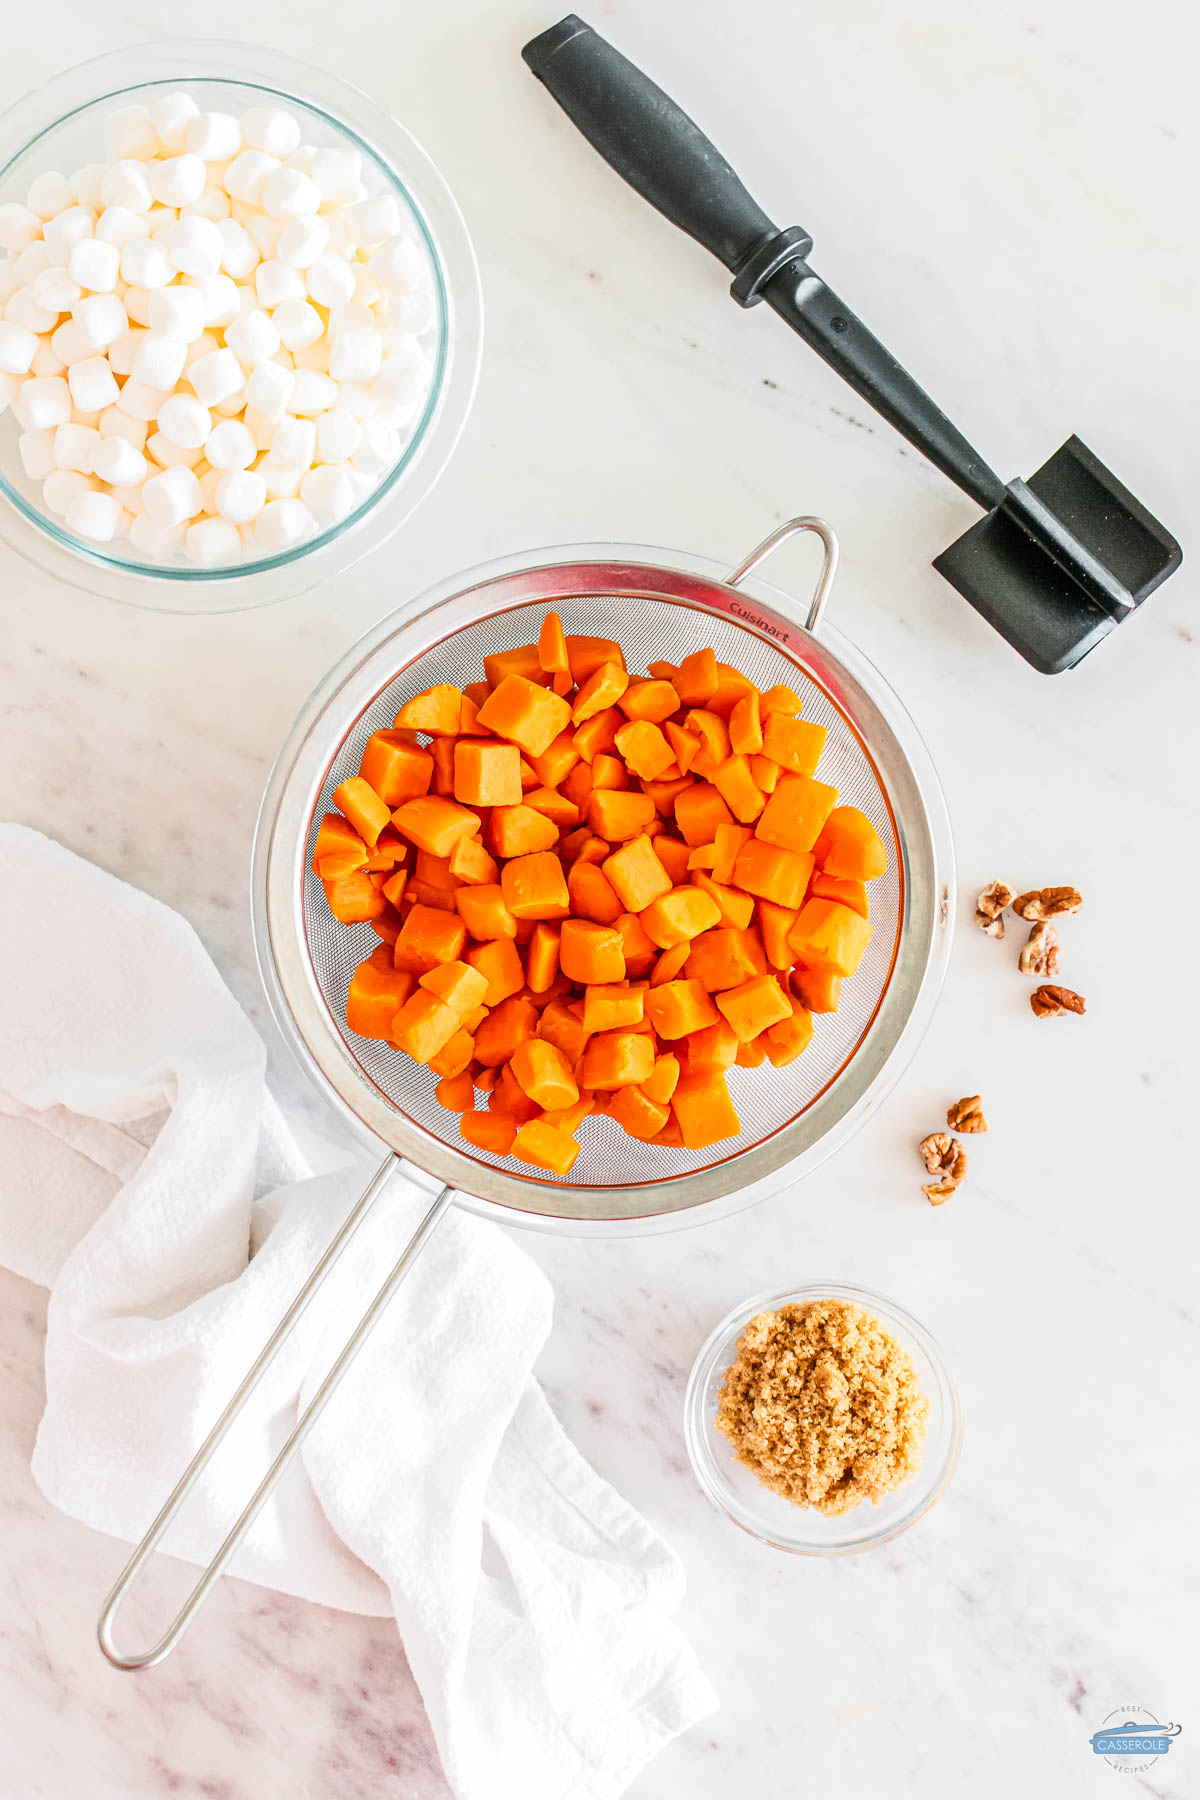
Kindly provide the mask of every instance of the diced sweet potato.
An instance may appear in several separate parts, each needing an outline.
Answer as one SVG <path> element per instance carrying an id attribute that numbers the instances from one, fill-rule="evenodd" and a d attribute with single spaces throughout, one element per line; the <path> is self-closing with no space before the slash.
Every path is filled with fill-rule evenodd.
<path id="1" fill-rule="evenodd" d="M 518 745 L 528 756 L 541 756 L 565 728 L 572 715 L 568 702 L 522 675 L 507 675 L 493 691 L 478 713 L 479 723 L 498 736 Z"/>
<path id="2" fill-rule="evenodd" d="M 418 987 L 399 1009 L 393 1022 L 392 1040 L 417 1062 L 426 1063 L 462 1028 L 458 1014 L 434 995 Z"/>
<path id="3" fill-rule="evenodd" d="M 673 883 L 658 854 L 653 841 L 643 834 L 626 842 L 602 863 L 603 873 L 620 899 L 623 911 L 637 913 L 672 890 Z"/>
<path id="4" fill-rule="evenodd" d="M 671 682 L 665 679 L 631 677 L 617 704 L 629 721 L 646 722 L 656 725 L 673 716 L 679 706 L 679 696 Z"/>
<path id="5" fill-rule="evenodd" d="M 767 802 L 755 829 L 757 837 L 764 842 L 797 852 L 811 852 L 837 798 L 837 790 L 806 775 L 786 773 Z"/>
<path id="6" fill-rule="evenodd" d="M 558 972 L 559 954 L 559 929 L 553 925 L 538 921 L 534 927 L 527 952 L 526 963 L 528 988 L 535 993 L 542 993 L 550 989 Z"/>
<path id="7" fill-rule="evenodd" d="M 765 1030 L 761 1039 L 773 1068 L 787 1067 L 802 1054 L 812 1039 L 814 1030 L 811 1014 L 798 1002 L 793 1000 L 789 1017 Z"/>
<path id="8" fill-rule="evenodd" d="M 829 813 L 820 837 L 817 858 L 826 875 L 865 882 L 876 879 L 886 871 L 888 859 L 886 849 L 870 821 L 858 808 L 851 806 L 838 806 Z"/>
<path id="9" fill-rule="evenodd" d="M 653 967 L 656 959 L 656 947 L 645 932 L 637 916 L 631 913 L 622 913 L 615 923 L 623 942 L 626 970 L 629 977 L 636 980 L 648 975 Z"/>
<path id="10" fill-rule="evenodd" d="M 671 1110 L 685 1146 L 690 1149 L 704 1148 L 741 1133 L 741 1124 L 729 1094 L 724 1075 L 717 1072 L 695 1076 L 689 1074 L 681 1077 L 671 1101 Z"/>
<path id="11" fill-rule="evenodd" d="M 521 1125 L 517 1131 L 512 1147 L 512 1154 L 526 1162 L 564 1177 L 568 1174 L 579 1154 L 580 1146 L 573 1137 L 540 1119 L 535 1119 Z"/>
<path id="12" fill-rule="evenodd" d="M 727 803 L 717 789 L 707 782 L 696 782 L 683 789 L 674 800 L 674 817 L 682 837 L 688 845 L 694 846 L 713 842 L 719 825 L 733 825 L 733 818 Z"/>
<path id="13" fill-rule="evenodd" d="M 640 915 L 643 927 L 652 941 L 665 950 L 695 938 L 719 924 L 721 911 L 712 896 L 693 886 L 676 888 L 646 907 Z"/>
<path id="14" fill-rule="evenodd" d="M 358 1035 L 376 1039 L 391 1040 L 393 1019 L 411 993 L 413 982 L 411 974 L 396 971 L 394 967 L 374 961 L 374 953 L 355 969 L 350 982 L 347 1000 L 346 1021 L 348 1028 Z"/>
<path id="15" fill-rule="evenodd" d="M 402 706 L 395 719 L 396 727 L 419 731 L 432 736 L 454 737 L 459 731 L 461 714 L 461 690 L 449 684 L 439 684 L 413 697 Z"/>
<path id="16" fill-rule="evenodd" d="M 449 854 L 448 865 L 450 871 L 460 883 L 471 885 L 497 884 L 499 877 L 498 865 L 476 836 L 465 836 L 458 839 Z"/>
<path id="17" fill-rule="evenodd" d="M 401 835 L 421 848 L 441 856 L 448 856 L 460 838 L 476 834 L 480 828 L 480 819 L 476 813 L 446 798 L 432 795 L 406 801 L 392 815 L 392 821 Z"/>
<path id="18" fill-rule="evenodd" d="M 337 813 L 331 813 L 324 816 L 316 837 L 312 862 L 312 872 L 326 880 L 333 880 L 343 875 L 364 869 L 370 854 L 367 846 L 348 819 Z"/>
<path id="19" fill-rule="evenodd" d="M 625 909 L 612 885 L 598 864 L 580 858 L 572 865 L 567 878 L 567 887 L 570 900 L 570 910 L 576 915 L 604 925 L 614 925 Z"/>
<path id="20" fill-rule="evenodd" d="M 529 854 L 518 855 L 504 865 L 501 874 L 501 886 L 505 902 L 515 918 L 520 921 L 557 920 L 566 918 L 570 910 L 570 900 L 561 862 L 552 851 L 544 850 Z"/>
<path id="21" fill-rule="evenodd" d="M 630 771 L 637 777 L 653 780 L 662 776 L 675 762 L 674 752 L 658 724 L 635 718 L 617 731 L 615 738 L 616 749 Z M 647 685 L 660 685 L 669 689 L 674 699 L 674 691 L 668 683 Z"/>
<path id="22" fill-rule="evenodd" d="M 625 658 L 621 645 L 614 640 L 602 637 L 573 634 L 568 634 L 566 641 L 571 673 L 575 684 L 581 687 L 592 674 L 605 663 L 614 662 L 625 668 Z"/>
<path id="23" fill-rule="evenodd" d="M 405 801 L 428 793 L 433 771 L 433 758 L 429 751 L 413 741 L 405 731 L 381 730 L 372 734 L 365 746 L 359 773 L 390 808 L 396 808 Z"/>
<path id="24" fill-rule="evenodd" d="M 459 1130 L 465 1141 L 496 1156 L 505 1156 L 511 1153 L 514 1140 L 518 1129 L 516 1120 L 508 1115 L 488 1109 L 488 1111 L 464 1111 L 460 1119 Z"/>
<path id="25" fill-rule="evenodd" d="M 705 992 L 715 993 L 734 987 L 754 976 L 765 972 L 766 962 L 757 933 L 722 927 L 708 931 L 692 942 L 687 960 L 688 977 L 698 983 Z"/>
<path id="26" fill-rule="evenodd" d="M 395 945 L 394 953 L 395 967 L 419 976 L 443 963 L 453 963 L 462 957 L 467 941 L 466 925 L 456 912 L 447 912 L 418 903 L 409 910 Z"/>
<path id="27" fill-rule="evenodd" d="M 520 954 L 513 940 L 508 937 L 469 946 L 465 953 L 465 961 L 484 975 L 488 983 L 485 1002 L 489 1007 L 496 1007 L 510 996 L 519 993 L 525 984 L 525 973 Z"/>
<path id="28" fill-rule="evenodd" d="M 435 1098 L 443 1108 L 460 1114 L 472 1107 L 474 1098 L 473 1082 L 469 1073 L 465 1069 L 458 1074 L 440 1079 L 435 1090 Z"/>
<path id="29" fill-rule="evenodd" d="M 647 1094 L 643 1086 L 627 1085 L 617 1090 L 608 1108 L 608 1115 L 625 1130 L 627 1134 L 641 1141 L 652 1141 L 668 1122 L 669 1110 L 667 1106 L 656 1102 Z"/>
<path id="30" fill-rule="evenodd" d="M 639 1025 L 644 1017 L 645 990 L 616 984 L 598 986 L 594 985 L 585 988 L 583 1023 L 589 1033 L 608 1031 Z"/>
<path id="31" fill-rule="evenodd" d="M 456 890 L 453 897 L 454 904 L 471 938 L 477 941 L 489 941 L 497 939 L 515 939 L 517 930 L 517 921 L 507 905 L 502 888 L 499 884 L 482 884 L 475 886 L 463 886 Z"/>
<path id="32" fill-rule="evenodd" d="M 579 1087 L 563 1052 L 556 1046 L 543 1038 L 529 1037 L 521 1042 L 511 1056 L 509 1066 L 514 1077 L 527 1095 L 543 1109 L 561 1109 L 572 1105 L 579 1100 Z"/>
<path id="33" fill-rule="evenodd" d="M 524 804 L 494 806 L 489 823 L 489 844 L 493 855 L 500 859 L 517 858 L 554 849 L 558 842 L 559 830 L 551 818 Z"/>
<path id="34" fill-rule="evenodd" d="M 583 1055 L 590 1034 L 582 1020 L 581 1010 L 562 999 L 554 999 L 546 1006 L 540 1015 L 538 1035 L 557 1046 L 563 1053 L 572 1070 Z"/>
<path id="35" fill-rule="evenodd" d="M 587 921 L 565 919 L 560 934 L 560 969 L 568 979 L 583 986 L 607 984 L 622 981 L 626 975 L 623 938 L 616 928 Z"/>
<path id="36" fill-rule="evenodd" d="M 357 775 L 345 781 L 336 788 L 332 797 L 334 804 L 345 817 L 361 839 L 369 848 L 375 844 L 381 832 L 391 821 L 391 810 L 365 779 Z"/>
<path id="37" fill-rule="evenodd" d="M 758 691 L 753 689 L 735 704 L 729 717 L 730 751 L 750 756 L 763 750 L 763 740 Z"/>
<path id="38" fill-rule="evenodd" d="M 672 1097 L 680 1075 L 679 1059 L 673 1054 L 665 1053 L 656 1057 L 651 1075 L 641 1085 L 642 1091 L 657 1104 L 666 1106 Z"/>
<path id="39" fill-rule="evenodd" d="M 733 884 L 749 893 L 788 908 L 798 908 L 802 902 L 813 868 L 812 853 L 800 853 L 775 846 L 756 837 L 749 840 L 738 853 L 734 867 Z"/>
<path id="40" fill-rule="evenodd" d="M 869 906 L 867 890 L 864 881 L 830 875 L 819 869 L 814 874 L 810 887 L 811 897 L 830 899 L 845 905 L 865 919 L 869 917 Z"/>
<path id="41" fill-rule="evenodd" d="M 686 978 L 671 981 L 647 990 L 645 1003 L 647 1016 L 659 1037 L 671 1040 L 681 1038 L 716 1022 L 718 1015 L 712 1000 L 698 980 Z"/>
<path id="42" fill-rule="evenodd" d="M 828 968 L 844 977 L 854 975 L 872 937 L 872 928 L 869 922 L 836 901 L 813 898 L 805 903 L 788 938 L 798 960 L 807 966 Z"/>
<path id="43" fill-rule="evenodd" d="M 769 963 L 777 970 L 789 969 L 796 958 L 788 941 L 788 935 L 796 920 L 797 911 L 761 899 L 758 903 L 758 918 L 763 945 Z"/>
<path id="44" fill-rule="evenodd" d="M 687 1064 L 689 1073 L 694 1074 L 708 1070 L 724 1070 L 734 1065 L 740 1040 L 732 1026 L 724 1017 L 714 1024 L 692 1033 L 686 1041 Z M 716 1004 L 720 1009 L 724 995 L 717 997 Z"/>
<path id="45" fill-rule="evenodd" d="M 749 1041 L 791 1014 L 791 1004 L 774 975 L 764 974 L 718 994 L 715 1003 L 741 1043 Z"/>
<path id="46" fill-rule="evenodd" d="M 742 754 L 732 754 L 712 771 L 711 779 L 735 818 L 743 823 L 755 820 L 764 808 L 764 795 L 752 776 L 748 757 Z"/>
<path id="47" fill-rule="evenodd" d="M 519 994 L 513 994 L 494 1006 L 475 1034 L 475 1059 L 485 1066 L 496 1066 L 510 1063 L 519 1046 L 534 1037 L 540 1016 L 531 1001 Z"/>
<path id="48" fill-rule="evenodd" d="M 625 841 L 645 831 L 655 814 L 654 800 L 648 794 L 630 791 L 593 789 L 587 800 L 586 817 L 591 830 L 611 844 Z"/>
<path id="49" fill-rule="evenodd" d="M 578 726 L 612 706 L 623 694 L 628 684 L 628 675 L 623 665 L 612 660 L 599 665 L 582 683 L 570 715 L 573 723 Z"/>
<path id="50" fill-rule="evenodd" d="M 453 960 L 428 970 L 419 976 L 419 984 L 442 1000 L 464 1018 L 472 1014 L 484 1001 L 487 988 L 486 978 L 468 964 L 460 960 Z"/>
<path id="51" fill-rule="evenodd" d="M 715 654 L 712 649 L 706 647 L 685 657 L 680 665 L 678 674 L 673 681 L 681 705 L 688 707 L 703 707 L 716 690 L 718 683 L 718 672 Z"/>
<path id="52" fill-rule="evenodd" d="M 817 724 L 791 717 L 780 711 L 770 711 L 766 717 L 763 730 L 763 753 L 792 773 L 811 776 L 816 770 L 826 739 L 826 728 Z"/>
<path id="53" fill-rule="evenodd" d="M 646 1033 L 615 1030 L 600 1033 L 590 1038 L 582 1059 L 582 1085 L 586 1088 L 610 1089 L 637 1084 L 652 1074 L 655 1053 L 653 1040 Z"/>
<path id="54" fill-rule="evenodd" d="M 561 620 L 557 612 L 552 611 L 545 614 L 539 634 L 537 647 L 539 664 L 542 670 L 552 674 L 561 672 L 570 673 L 568 648 Z"/>
<path id="55" fill-rule="evenodd" d="M 831 969 L 797 967 L 791 972 L 790 983 L 794 995 L 810 1013 L 831 1013 L 837 1011 L 840 998 L 841 977 Z"/>
<path id="56" fill-rule="evenodd" d="M 701 870 L 696 870 L 692 877 L 693 884 L 712 898 L 719 909 L 719 924 L 746 930 L 753 922 L 755 903 L 752 898 L 740 890 L 718 884 Z"/>
<path id="57" fill-rule="evenodd" d="M 352 871 L 322 883 L 327 903 L 335 918 L 347 925 L 374 919 L 385 910 L 387 903 L 382 893 L 372 882 L 368 875 L 360 871 Z"/>
<path id="58" fill-rule="evenodd" d="M 502 808 L 519 804 L 522 798 L 520 752 L 516 745 L 489 739 L 475 739 L 460 737 L 455 741 L 453 756 L 453 797 L 462 804 Z"/>

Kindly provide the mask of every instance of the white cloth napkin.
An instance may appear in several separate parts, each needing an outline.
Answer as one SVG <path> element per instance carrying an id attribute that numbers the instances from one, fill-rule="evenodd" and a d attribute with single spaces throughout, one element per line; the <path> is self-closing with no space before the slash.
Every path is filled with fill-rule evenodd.
<path id="1" fill-rule="evenodd" d="M 363 1185 L 363 1172 L 311 1178 L 264 1086 L 265 1051 L 189 926 L 175 913 L 30 830 L 0 825 L 0 1262 L 49 1288 L 45 1403 L 32 1467 L 40 1487 L 64 1511 L 125 1540 L 137 1539 Z M 715 1697 L 670 1616 L 683 1594 L 680 1564 L 647 1523 L 586 1465 L 559 1428 L 530 1372 L 551 1324 L 547 1281 L 503 1230 L 451 1209 L 234 1563 L 232 1573 L 339 1608 L 395 1616 L 452 1787 L 465 1800 L 610 1800 L 662 1746 L 713 1708 Z M 206 1562 L 431 1196 L 400 1179 L 344 1257 L 332 1287 L 310 1309 L 164 1546 L 189 1561 Z"/>

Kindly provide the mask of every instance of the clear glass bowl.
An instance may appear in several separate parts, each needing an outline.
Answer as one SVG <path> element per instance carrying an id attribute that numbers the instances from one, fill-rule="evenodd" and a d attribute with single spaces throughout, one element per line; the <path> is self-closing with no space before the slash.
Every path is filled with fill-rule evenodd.
<path id="1" fill-rule="evenodd" d="M 0 117 L 0 200 L 23 199 L 34 176 L 51 169 L 68 174 L 103 155 L 107 115 L 123 106 L 146 103 L 164 89 L 184 87 L 203 109 L 239 112 L 268 102 L 284 105 L 300 118 L 307 140 L 321 145 L 348 142 L 362 153 L 370 192 L 393 192 L 431 259 L 438 319 L 432 383 L 426 406 L 395 467 L 348 518 L 289 551 L 214 570 L 142 560 L 129 544 L 93 545 L 75 537 L 40 505 L 40 485 L 26 479 L 16 448 L 18 428 L 9 411 L 0 417 L 0 533 L 11 546 L 60 580 L 117 601 L 170 612 L 223 612 L 270 604 L 307 590 L 381 545 L 430 491 L 458 441 L 474 398 L 482 349 L 482 299 L 477 264 L 462 216 L 443 178 L 417 141 L 379 105 L 350 84 L 273 49 L 230 43 L 184 40 L 126 48 L 77 66 L 28 95 Z"/>
<path id="2" fill-rule="evenodd" d="M 883 1295 L 839 1282 L 818 1282 L 790 1291 L 757 1295 L 741 1304 L 714 1329 L 693 1364 L 685 1399 L 685 1440 L 694 1473 L 708 1499 L 734 1523 L 771 1547 L 798 1555 L 833 1556 L 873 1548 L 898 1536 L 922 1517 L 945 1491 L 956 1467 L 962 1440 L 962 1413 L 957 1389 L 934 1339 L 908 1312 Z M 762 1485 L 754 1474 L 735 1460 L 732 1448 L 715 1423 L 719 1389 L 743 1329 L 755 1315 L 781 1306 L 830 1297 L 846 1299 L 864 1308 L 897 1340 L 912 1359 L 930 1408 L 921 1467 L 914 1477 L 876 1504 L 865 1504 L 844 1515 L 829 1517 L 811 1508 L 799 1508 Z"/>

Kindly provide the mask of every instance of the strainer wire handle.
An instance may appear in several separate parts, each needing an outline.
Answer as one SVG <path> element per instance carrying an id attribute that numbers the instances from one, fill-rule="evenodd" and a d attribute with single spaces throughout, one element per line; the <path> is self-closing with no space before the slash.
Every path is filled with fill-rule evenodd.
<path id="1" fill-rule="evenodd" d="M 175 1648 L 313 1427 L 453 1198 L 455 1190 L 446 1187 L 437 1195 L 296 1423 L 254 1493 L 162 1637 L 146 1651 L 126 1654 L 116 1650 L 113 1631 L 116 1615 L 131 1588 L 289 1334 L 334 1267 L 395 1172 L 406 1165 L 391 1154 L 380 1165 L 239 1385 L 133 1554 L 104 1603 L 98 1622 L 98 1640 L 103 1654 L 114 1667 L 128 1672 L 157 1665 Z"/>
<path id="2" fill-rule="evenodd" d="M 820 538 L 824 551 L 821 572 L 803 624 L 806 631 L 815 634 L 823 615 L 837 571 L 840 551 L 836 533 L 826 521 L 814 516 L 802 516 L 786 521 L 759 543 L 750 553 L 725 579 L 728 586 L 737 586 L 778 547 L 800 532 L 812 532 Z"/>

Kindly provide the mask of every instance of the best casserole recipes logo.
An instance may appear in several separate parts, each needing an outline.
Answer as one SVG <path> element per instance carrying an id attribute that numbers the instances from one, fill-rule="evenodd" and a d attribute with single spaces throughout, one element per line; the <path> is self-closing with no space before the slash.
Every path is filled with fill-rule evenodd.
<path id="1" fill-rule="evenodd" d="M 1151 1767 L 1159 1757 L 1168 1753 L 1173 1739 L 1178 1736 L 1182 1728 L 1178 1723 L 1160 1724 L 1151 1712 L 1138 1705 L 1123 1705 L 1109 1713 L 1098 1730 L 1092 1734 L 1090 1741 L 1094 1753 L 1103 1756 L 1110 1765 L 1122 1772 L 1133 1773 Z"/>

